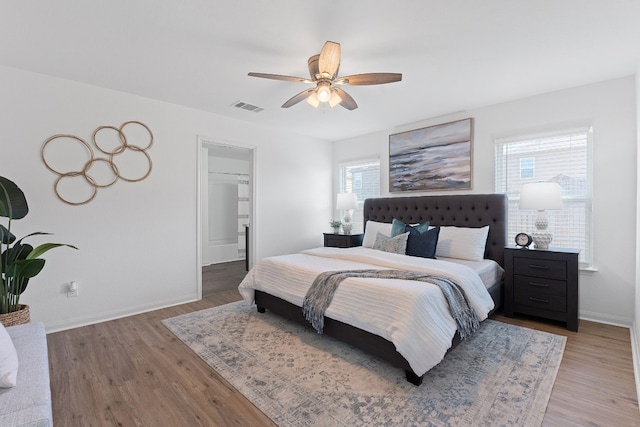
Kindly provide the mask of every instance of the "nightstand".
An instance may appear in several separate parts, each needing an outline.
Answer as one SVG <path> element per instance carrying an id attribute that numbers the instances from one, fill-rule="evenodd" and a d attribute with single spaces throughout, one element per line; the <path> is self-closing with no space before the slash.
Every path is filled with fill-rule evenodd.
<path id="1" fill-rule="evenodd" d="M 342 234 L 324 233 L 324 246 L 329 247 L 348 248 L 362 245 L 363 234 Z"/>
<path id="2" fill-rule="evenodd" d="M 578 260 L 579 250 L 574 249 L 552 248 L 548 250 L 524 249 L 510 247 L 505 249 L 504 257 L 505 265 L 504 314 L 508 317 L 513 317 L 516 312 L 564 322 L 569 330 L 578 332 L 578 315 L 579 311 Z"/>

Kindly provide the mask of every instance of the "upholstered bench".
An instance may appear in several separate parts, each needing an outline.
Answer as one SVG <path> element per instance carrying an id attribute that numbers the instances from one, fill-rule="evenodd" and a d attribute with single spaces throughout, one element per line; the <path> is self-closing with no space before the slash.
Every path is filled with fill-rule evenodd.
<path id="1" fill-rule="evenodd" d="M 15 387 L 7 388 L 0 388 L 0 426 L 20 426 L 49 427 L 53 426 L 52 415 L 51 397 L 47 343 L 44 325 L 40 323 L 30 323 L 6 328 L 16 350 L 18 361 L 18 369 Z"/>

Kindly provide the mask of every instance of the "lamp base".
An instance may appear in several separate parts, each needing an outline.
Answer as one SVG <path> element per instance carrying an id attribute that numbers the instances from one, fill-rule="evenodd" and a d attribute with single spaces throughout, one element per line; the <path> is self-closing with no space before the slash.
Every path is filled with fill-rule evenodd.
<path id="1" fill-rule="evenodd" d="M 550 244 L 552 240 L 552 234 L 548 232 L 541 231 L 537 231 L 532 233 L 532 238 L 536 249 L 544 249 L 544 250 L 548 249 Z"/>
<path id="2" fill-rule="evenodd" d="M 548 223 L 546 216 L 545 211 L 538 211 L 538 215 L 535 219 L 534 223 L 536 227 L 536 231 L 532 233 L 532 238 L 536 249 L 548 249 L 550 244 L 552 240 L 552 234 L 547 231 Z"/>
<path id="3" fill-rule="evenodd" d="M 345 234 L 350 235 L 352 230 L 352 224 L 348 222 L 344 222 L 342 226 L 344 235 Z"/>

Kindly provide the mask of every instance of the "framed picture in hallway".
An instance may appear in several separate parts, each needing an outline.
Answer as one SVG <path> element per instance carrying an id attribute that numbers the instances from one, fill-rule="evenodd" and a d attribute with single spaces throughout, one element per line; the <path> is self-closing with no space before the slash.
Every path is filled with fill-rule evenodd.
<path id="1" fill-rule="evenodd" d="M 473 118 L 461 120 L 389 135 L 389 192 L 472 189 L 472 156 Z"/>

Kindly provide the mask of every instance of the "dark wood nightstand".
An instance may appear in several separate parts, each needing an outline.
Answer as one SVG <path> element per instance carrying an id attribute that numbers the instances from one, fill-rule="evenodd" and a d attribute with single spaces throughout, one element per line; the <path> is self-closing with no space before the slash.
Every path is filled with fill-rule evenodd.
<path id="1" fill-rule="evenodd" d="M 574 249 L 552 248 L 548 250 L 522 249 L 513 247 L 505 248 L 505 265 L 504 314 L 509 317 L 513 317 L 516 312 L 564 322 L 569 330 L 578 332 L 579 297 L 578 273 L 578 260 L 579 250 Z"/>
<path id="2" fill-rule="evenodd" d="M 363 234 L 342 234 L 324 233 L 324 247 L 330 247 L 347 248 L 349 247 L 362 246 Z"/>

